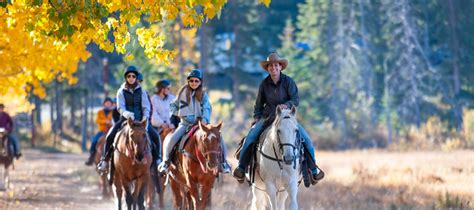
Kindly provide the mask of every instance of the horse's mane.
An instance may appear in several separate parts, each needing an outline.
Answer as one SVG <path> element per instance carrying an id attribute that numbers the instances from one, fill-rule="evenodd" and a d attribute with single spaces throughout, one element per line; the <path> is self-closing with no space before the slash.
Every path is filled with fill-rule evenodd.
<path id="1" fill-rule="evenodd" d="M 292 122 L 296 124 L 297 122 L 295 117 L 291 114 L 291 110 L 287 109 L 283 109 L 280 115 L 276 115 L 276 116 L 271 126 L 272 127 L 277 128 L 281 124 L 284 119 L 288 119 Z"/>

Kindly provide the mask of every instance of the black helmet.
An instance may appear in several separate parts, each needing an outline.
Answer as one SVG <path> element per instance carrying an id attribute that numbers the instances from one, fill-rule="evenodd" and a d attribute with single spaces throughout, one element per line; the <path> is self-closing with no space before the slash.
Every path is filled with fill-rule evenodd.
<path id="1" fill-rule="evenodd" d="M 125 74 L 124 72 L 124 76 L 125 78 L 127 74 L 132 73 L 134 73 L 138 78 L 139 73 L 137 68 L 135 66 L 131 65 L 132 66 L 128 66 L 126 69 Z"/>
<path id="2" fill-rule="evenodd" d="M 158 88 L 165 88 L 171 85 L 171 82 L 169 80 L 163 79 L 165 80 L 161 80 L 156 83 L 155 87 Z"/>
<path id="3" fill-rule="evenodd" d="M 201 80 L 202 80 L 202 73 L 200 69 L 195 69 L 191 71 L 188 75 L 187 79 L 189 79 L 193 77 L 197 78 Z"/>
<path id="4" fill-rule="evenodd" d="M 114 103 L 111 97 L 106 97 L 103 102 L 104 103 L 108 101 L 112 103 Z"/>

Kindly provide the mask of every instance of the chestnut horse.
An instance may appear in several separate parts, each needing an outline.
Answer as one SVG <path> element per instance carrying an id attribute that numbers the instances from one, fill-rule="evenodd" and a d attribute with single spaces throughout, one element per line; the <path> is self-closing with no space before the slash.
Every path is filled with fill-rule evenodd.
<path id="1" fill-rule="evenodd" d="M 155 197 L 155 193 L 157 193 L 158 195 L 159 206 L 158 204 L 159 209 L 164 209 L 164 201 L 165 181 L 165 177 L 159 176 L 150 176 L 150 179 L 147 185 L 147 190 L 146 201 L 147 205 L 150 209 L 154 209 L 153 204 Z M 161 145 L 163 145 L 163 142 L 166 136 L 170 133 L 174 131 L 174 129 L 168 128 L 163 128 L 160 133 Z M 155 186 L 155 182 L 157 182 L 159 186 L 160 191 L 156 192 Z"/>
<path id="2" fill-rule="evenodd" d="M 4 165 L 3 175 L 3 179 L 4 189 L 7 190 L 9 189 L 9 168 L 11 164 L 13 166 L 14 157 L 13 152 L 13 146 L 9 141 L 5 128 L 0 128 L 0 144 L 1 142 L 0 149 L 0 165 Z"/>
<path id="3" fill-rule="evenodd" d="M 102 197 L 105 198 L 111 198 L 112 194 L 112 189 L 107 179 L 107 174 L 103 173 L 102 174 L 96 169 L 96 170 L 99 176 L 100 176 L 99 183 L 99 188 L 102 192 Z M 98 165 L 100 161 L 103 152 L 103 148 L 105 145 L 105 135 L 101 136 L 98 141 L 95 149 L 96 150 L 94 158 L 94 165 Z"/>
<path id="4" fill-rule="evenodd" d="M 125 192 L 125 197 L 128 209 L 134 208 L 145 209 L 144 204 L 144 197 L 150 174 L 150 166 L 152 162 L 151 148 L 149 143 L 149 139 L 146 128 L 147 126 L 147 121 L 135 122 L 129 119 L 123 129 L 117 133 L 114 144 L 115 148 L 113 161 L 115 168 L 114 179 L 113 183 L 115 187 L 115 191 L 118 203 L 118 209 L 121 209 L 121 200 L 124 190 Z"/>
<path id="5" fill-rule="evenodd" d="M 215 125 L 202 125 L 200 120 L 198 123 L 199 128 L 189 139 L 182 151 L 176 152 L 176 164 L 170 166 L 171 186 L 174 196 L 175 209 L 182 209 L 187 207 L 189 209 L 205 209 L 206 205 L 210 205 L 210 196 L 221 160 L 222 149 L 220 145 L 221 137 L 220 131 L 222 123 Z M 188 205 L 183 207 L 183 201 Z"/>

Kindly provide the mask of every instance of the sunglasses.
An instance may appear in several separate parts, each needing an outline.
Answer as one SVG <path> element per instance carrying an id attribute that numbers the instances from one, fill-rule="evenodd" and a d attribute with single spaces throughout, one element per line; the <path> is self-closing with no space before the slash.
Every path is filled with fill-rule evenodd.
<path id="1" fill-rule="evenodd" d="M 187 81 L 190 83 L 198 83 L 201 81 L 197 79 L 195 80 L 191 79 Z"/>
<path id="2" fill-rule="evenodd" d="M 129 74 L 125 77 L 130 78 L 136 78 L 136 75 L 132 74 Z"/>

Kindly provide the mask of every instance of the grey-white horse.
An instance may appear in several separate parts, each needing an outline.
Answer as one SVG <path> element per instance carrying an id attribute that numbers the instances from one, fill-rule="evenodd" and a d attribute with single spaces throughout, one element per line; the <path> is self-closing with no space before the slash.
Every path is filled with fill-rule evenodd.
<path id="1" fill-rule="evenodd" d="M 291 110 L 287 109 L 283 109 L 277 105 L 276 113 L 276 117 L 272 125 L 264 131 L 260 137 L 261 146 L 258 148 L 257 159 L 257 165 L 255 179 L 252 189 L 253 196 L 251 209 L 266 209 L 267 205 L 271 209 L 285 209 L 285 201 L 289 196 L 289 209 L 295 210 L 298 209 L 297 198 L 298 184 L 298 180 L 300 176 L 300 142 L 298 138 L 298 125 L 296 119 L 296 108 L 292 106 Z"/>

